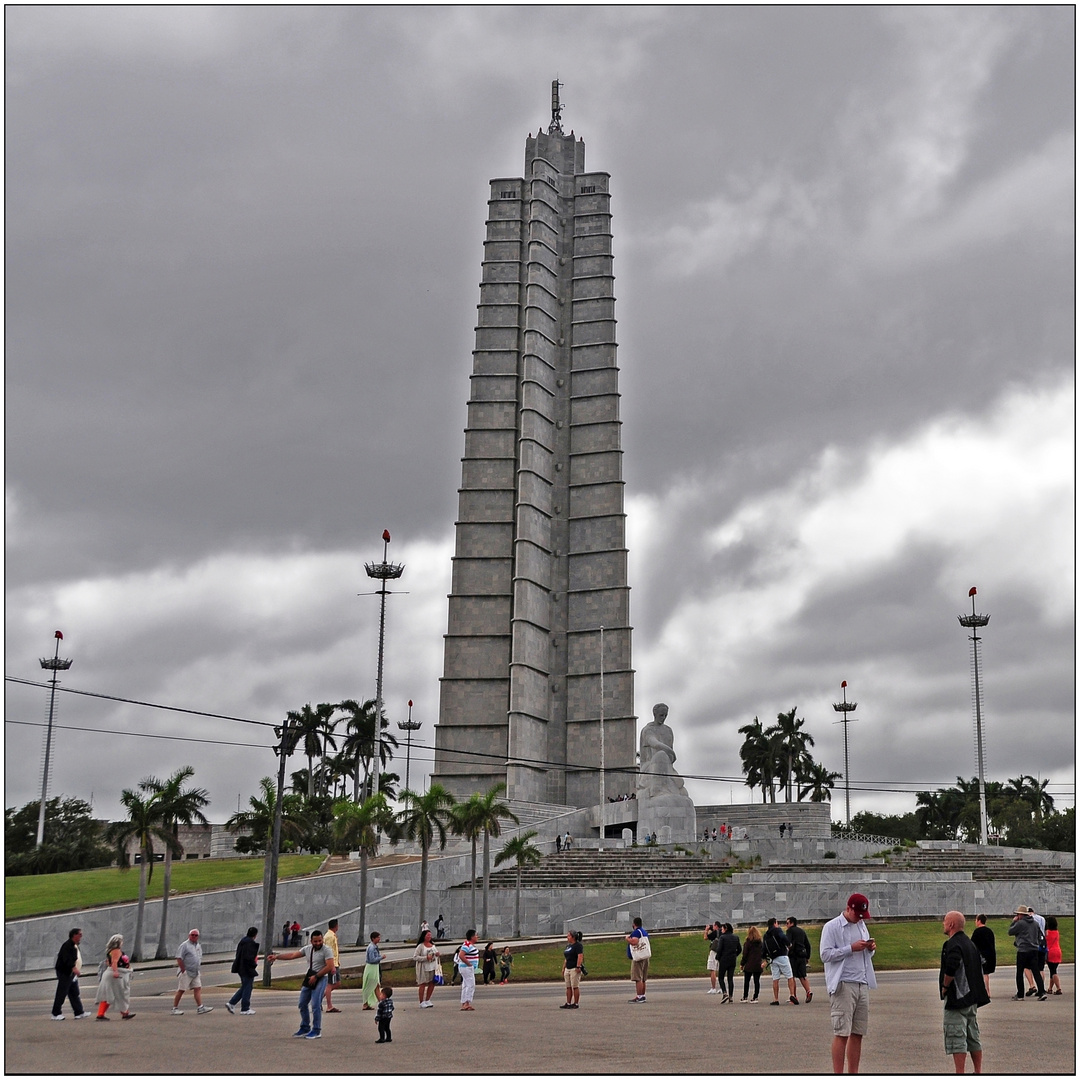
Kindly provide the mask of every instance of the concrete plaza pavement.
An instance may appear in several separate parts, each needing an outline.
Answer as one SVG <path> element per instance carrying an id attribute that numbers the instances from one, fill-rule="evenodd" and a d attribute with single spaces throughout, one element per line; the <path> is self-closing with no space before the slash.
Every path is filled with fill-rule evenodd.
<path id="1" fill-rule="evenodd" d="M 182 1018 L 170 1015 L 169 971 L 157 972 L 135 972 L 131 1022 L 74 1021 L 69 1014 L 62 1024 L 48 1020 L 55 983 L 25 983 L 6 987 L 5 1071 L 10 1074 L 154 1074 L 485 1073 L 538 1074 L 829 1073 L 831 1033 L 828 1000 L 820 973 L 811 980 L 816 995 L 810 1005 L 771 1007 L 771 981 L 763 983 L 760 1003 L 720 1005 L 719 996 L 707 995 L 707 978 L 652 980 L 645 1005 L 630 1005 L 631 982 L 584 980 L 579 1011 L 559 1010 L 564 994 L 560 983 L 477 986 L 474 1012 L 460 1012 L 458 987 L 437 988 L 432 1009 L 420 1010 L 413 989 L 396 990 L 392 1045 L 377 1046 L 373 1013 L 361 1011 L 359 990 L 337 990 L 334 1000 L 343 1013 L 324 1017 L 322 1040 L 291 1039 L 298 1025 L 297 992 L 255 990 L 252 1017 L 231 1016 L 223 1006 L 233 990 L 209 985 L 203 997 L 215 1010 L 199 1017 L 186 993 Z M 993 1003 L 980 1011 L 986 1073 L 1069 1074 L 1076 1073 L 1074 965 L 1061 966 L 1065 995 L 1044 1002 L 1007 1000 L 1014 984 L 1010 968 L 992 978 Z M 935 971 L 882 972 L 871 1002 L 870 1031 L 863 1043 L 863 1073 L 919 1074 L 952 1073 L 952 1059 L 944 1054 Z M 84 986 L 84 1002 L 90 1011 L 95 988 L 91 979 Z"/>

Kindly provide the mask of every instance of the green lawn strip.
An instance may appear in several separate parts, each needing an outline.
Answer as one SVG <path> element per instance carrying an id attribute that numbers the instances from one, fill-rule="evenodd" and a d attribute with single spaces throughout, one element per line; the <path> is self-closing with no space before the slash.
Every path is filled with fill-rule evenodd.
<path id="1" fill-rule="evenodd" d="M 9 919 L 79 910 L 97 906 L 138 900 L 139 872 L 137 866 L 124 871 L 114 867 L 57 874 L 10 877 L 5 878 L 5 917 Z M 171 888 L 175 894 L 262 883 L 264 861 L 261 857 L 179 861 L 173 864 Z M 288 878 L 313 873 L 324 860 L 321 855 L 282 855 L 279 864 L 279 877 Z M 163 886 L 163 865 L 155 862 L 147 894 L 148 899 L 161 898 Z"/>
<path id="2" fill-rule="evenodd" d="M 877 943 L 874 961 L 876 971 L 938 968 L 944 936 L 940 921 L 872 922 L 868 924 Z M 706 978 L 707 942 L 698 934 L 655 935 L 648 978 Z M 512 982 L 545 982 L 561 979 L 562 946 L 550 945 L 537 948 L 514 948 Z M 591 941 L 585 936 L 585 964 L 589 979 L 629 979 L 629 964 L 624 941 Z M 988 924 L 996 936 L 999 971 L 1013 969 L 1015 953 L 1012 939 L 1007 935 L 1008 919 L 989 919 Z M 411 961 L 396 961 L 393 967 L 384 966 L 385 984 L 396 987 L 415 987 L 415 970 Z M 1075 917 L 1058 918 L 1064 963 L 1074 962 Z M 824 973 L 819 954 L 821 924 L 802 924 L 812 943 L 814 956 L 807 968 L 810 976 Z M 448 983 L 451 973 L 449 959 L 458 941 L 442 947 L 444 973 Z M 359 962 L 353 975 L 343 972 L 342 985 L 346 989 L 360 986 Z M 273 981 L 275 988 L 299 990 L 301 976 Z M 736 930 L 741 942 L 745 940 L 745 927 Z M 974 918 L 969 919 L 965 932 L 974 930 Z M 496 941 L 498 952 L 507 943 Z M 742 976 L 737 965 L 735 978 Z M 347 957 L 345 968 L 353 966 Z"/>

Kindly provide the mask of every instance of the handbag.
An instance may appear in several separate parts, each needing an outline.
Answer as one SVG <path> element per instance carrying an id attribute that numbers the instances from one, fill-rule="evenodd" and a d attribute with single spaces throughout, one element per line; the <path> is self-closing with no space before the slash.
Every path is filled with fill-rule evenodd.
<path id="1" fill-rule="evenodd" d="M 637 960 L 649 959 L 651 956 L 651 946 L 649 938 L 645 933 L 639 938 L 635 939 L 631 938 L 630 944 L 632 952 L 632 959 Z"/>
<path id="2" fill-rule="evenodd" d="M 436 985 L 444 985 L 445 981 L 441 961 L 437 959 L 435 965 L 433 981 Z"/>

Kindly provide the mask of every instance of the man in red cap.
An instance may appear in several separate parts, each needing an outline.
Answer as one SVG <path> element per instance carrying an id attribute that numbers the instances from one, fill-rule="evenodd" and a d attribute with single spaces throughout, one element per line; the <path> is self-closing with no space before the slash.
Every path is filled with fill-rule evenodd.
<path id="1" fill-rule="evenodd" d="M 868 1029 L 869 991 L 877 986 L 872 960 L 876 944 L 865 925 L 865 920 L 869 918 L 869 901 L 865 895 L 856 892 L 849 897 L 843 913 L 827 923 L 822 929 L 819 950 L 825 969 L 826 988 L 830 998 L 830 1012 L 833 1030 L 832 1061 L 834 1073 L 843 1073 L 846 1056 L 848 1073 L 858 1073 L 862 1039 Z"/>

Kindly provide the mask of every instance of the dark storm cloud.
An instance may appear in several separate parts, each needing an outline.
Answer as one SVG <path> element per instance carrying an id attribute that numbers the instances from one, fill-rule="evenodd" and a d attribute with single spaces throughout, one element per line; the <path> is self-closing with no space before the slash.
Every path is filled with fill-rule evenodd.
<path id="1" fill-rule="evenodd" d="M 1038 716 L 1052 746 L 1072 745 L 1071 600 L 1053 599 L 1053 575 L 1071 598 L 1072 529 L 1054 509 L 1071 493 L 1068 427 L 1055 442 L 1030 416 L 1067 416 L 1073 358 L 1073 18 L 1071 8 L 930 8 L 10 7 L 6 13 L 8 672 L 27 676 L 62 623 L 78 659 L 72 684 L 247 716 L 373 692 L 371 609 L 356 608 L 382 528 L 390 526 L 414 576 L 399 615 L 393 709 L 412 696 L 434 720 L 489 177 L 521 175 L 524 137 L 547 122 L 549 80 L 562 79 L 567 124 L 587 141 L 587 167 L 611 172 L 639 714 L 662 695 L 707 769 L 737 772 L 738 725 L 799 703 L 820 718 L 845 671 L 873 714 L 911 722 L 861 726 L 863 776 L 885 756 L 902 775 L 939 780 L 943 719 L 961 732 L 957 768 L 970 773 L 967 659 L 954 611 L 975 579 L 994 598 L 995 664 L 987 683 L 1003 722 Z M 181 749 L 122 744 L 127 782 L 188 762 Z M 104 790 L 85 735 L 56 778 L 67 791 Z M 821 515 L 855 526 L 829 491 L 860 500 L 866 551 L 821 531 Z M 235 771 L 224 755 L 197 749 L 200 782 L 235 799 Z M 140 724 L 137 712 L 80 702 L 63 708 L 93 725 Z M 39 732 L 8 727 L 9 761 L 37 761 Z M 40 691 L 9 689 L 9 711 L 41 719 Z M 983 508 L 963 530 L 948 509 L 976 488 Z M 9 803 L 31 797 L 36 780 L 8 769 Z M 979 459 L 994 477 L 944 467 L 934 455 Z M 1041 743 L 1017 769 L 1060 768 Z M 834 769 L 839 728 L 817 736 Z"/>

